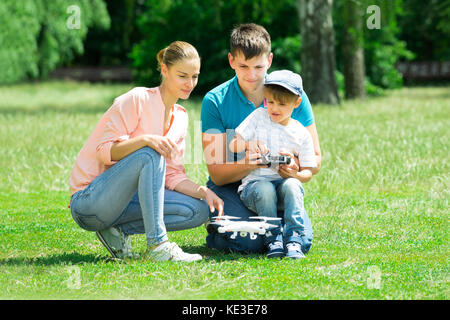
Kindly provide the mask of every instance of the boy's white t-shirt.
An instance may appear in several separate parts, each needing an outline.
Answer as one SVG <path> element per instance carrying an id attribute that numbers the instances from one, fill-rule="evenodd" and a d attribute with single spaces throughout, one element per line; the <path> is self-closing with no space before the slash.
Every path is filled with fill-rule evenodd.
<path id="1" fill-rule="evenodd" d="M 285 126 L 272 121 L 268 113 L 266 108 L 261 107 L 252 112 L 235 130 L 245 141 L 252 141 L 259 140 L 264 142 L 270 151 L 270 155 L 275 156 L 280 155 L 280 150 L 283 149 L 289 151 L 298 157 L 302 167 L 311 167 L 315 168 L 317 165 L 312 138 L 309 132 L 301 123 L 292 118 L 289 125 Z M 263 168 L 254 170 L 242 180 L 237 192 L 241 192 L 245 185 L 254 180 L 264 180 L 271 181 L 283 178 L 277 173 L 278 168 Z"/>

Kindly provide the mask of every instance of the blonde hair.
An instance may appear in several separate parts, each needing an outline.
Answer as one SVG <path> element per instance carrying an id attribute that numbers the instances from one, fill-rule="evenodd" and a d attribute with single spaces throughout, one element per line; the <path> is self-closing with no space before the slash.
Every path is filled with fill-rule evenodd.
<path id="1" fill-rule="evenodd" d="M 199 55 L 195 47 L 188 43 L 183 41 L 174 41 L 167 47 L 159 51 L 156 57 L 158 62 L 158 70 L 161 71 L 161 64 L 163 63 L 169 67 L 174 64 L 178 61 L 188 59 L 200 59 Z"/>

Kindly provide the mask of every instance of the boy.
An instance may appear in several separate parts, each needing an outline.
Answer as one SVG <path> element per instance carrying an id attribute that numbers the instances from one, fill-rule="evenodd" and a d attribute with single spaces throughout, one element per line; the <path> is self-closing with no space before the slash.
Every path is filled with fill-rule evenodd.
<path id="1" fill-rule="evenodd" d="M 273 165 L 269 168 L 261 168 L 253 171 L 243 179 L 238 189 L 242 201 L 251 211 L 255 212 L 260 216 L 277 217 L 277 204 L 279 209 L 284 210 L 285 233 L 283 238 L 286 245 L 286 257 L 296 259 L 305 257 L 301 249 L 301 238 L 305 232 L 304 222 L 305 212 L 303 201 L 304 192 L 301 184 L 307 182 L 312 178 L 312 171 L 317 165 L 315 157 L 313 143 L 310 133 L 296 120 L 291 118 L 293 110 L 299 107 L 303 90 L 301 77 L 297 74 L 287 70 L 273 72 L 266 77 L 264 88 L 267 109 L 259 108 L 252 112 L 236 129 L 236 137 L 230 142 L 229 147 L 231 151 L 236 153 L 246 151 L 263 156 L 269 153 L 273 156 L 278 155 L 284 149 L 299 157 L 302 166 L 299 171 L 293 170 L 286 172 L 287 178 L 283 179 L 278 173 L 278 165 Z M 264 238 L 268 258 L 283 257 L 284 251 L 282 229 L 278 227 L 269 231 Z M 289 170 L 284 165 L 280 165 L 280 171 Z"/>
<path id="2" fill-rule="evenodd" d="M 255 24 L 244 24 L 237 27 L 232 31 L 230 39 L 230 51 L 228 57 L 231 68 L 235 70 L 236 76 L 208 92 L 203 100 L 201 112 L 203 149 L 210 178 L 206 185 L 212 190 L 224 201 L 224 212 L 245 219 L 255 214 L 244 206 L 239 197 L 237 191 L 241 179 L 248 175 L 251 171 L 259 167 L 260 161 L 249 161 L 254 155 L 247 153 L 245 157 L 246 162 L 237 165 L 235 155 L 227 151 L 227 140 L 233 138 L 234 129 L 252 112 L 257 108 L 263 107 L 264 96 L 263 89 L 264 79 L 272 61 L 271 44 L 270 35 L 263 27 Z M 229 233 L 222 234 L 209 227 L 206 242 L 209 247 L 221 250 L 231 250 L 241 252 L 260 252 L 264 249 L 263 240 L 260 236 L 255 240 L 251 240 L 248 236 L 244 238 L 238 237 L 231 239 Z M 312 111 L 307 95 L 303 91 L 301 105 L 294 110 L 292 117 L 302 123 L 312 135 L 316 154 L 317 166 L 313 173 L 319 171 L 321 159 L 319 142 Z M 302 239 L 302 252 L 307 252 L 311 246 L 312 238 L 312 229 L 309 218 L 305 215 L 305 235 Z M 299 169 L 297 162 L 292 162 L 289 166 L 292 170 Z"/>

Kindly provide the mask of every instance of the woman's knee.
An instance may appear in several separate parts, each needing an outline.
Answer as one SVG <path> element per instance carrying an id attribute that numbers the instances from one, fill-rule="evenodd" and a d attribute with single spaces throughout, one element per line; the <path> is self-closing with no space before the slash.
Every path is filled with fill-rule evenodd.
<path id="1" fill-rule="evenodd" d="M 132 155 L 136 157 L 142 161 L 142 165 L 145 165 L 151 162 L 155 165 L 155 168 L 164 169 L 165 167 L 165 160 L 163 156 L 153 149 L 149 147 L 144 147 L 134 152 Z"/>
<path id="2" fill-rule="evenodd" d="M 210 213 L 209 207 L 205 200 L 199 200 L 198 202 L 199 204 L 197 209 L 195 213 L 194 214 L 194 218 L 196 222 L 197 226 L 199 226 L 206 222 L 209 217 Z"/>
<path id="3" fill-rule="evenodd" d="M 190 228 L 194 228 L 199 226 L 206 222 L 209 217 L 209 207 L 206 201 L 197 199 L 192 199 L 189 206 L 184 206 L 184 211 L 188 211 L 190 218 L 191 216 L 189 226 Z"/>
<path id="4" fill-rule="evenodd" d="M 178 230 L 194 228 L 199 226 L 206 222 L 209 217 L 209 207 L 205 201 L 197 199 L 187 196 L 183 195 L 183 199 L 179 199 L 176 201 L 165 201 L 165 215 L 167 215 L 167 219 L 166 224 L 167 228 L 171 230 Z"/>

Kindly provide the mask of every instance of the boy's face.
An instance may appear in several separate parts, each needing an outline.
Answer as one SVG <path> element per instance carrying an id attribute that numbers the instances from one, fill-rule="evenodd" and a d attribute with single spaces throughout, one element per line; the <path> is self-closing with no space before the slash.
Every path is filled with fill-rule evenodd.
<path id="1" fill-rule="evenodd" d="M 240 87 L 244 93 L 249 93 L 261 88 L 264 83 L 264 79 L 267 71 L 271 65 L 273 55 L 271 52 L 270 55 L 264 54 L 252 58 L 247 60 L 242 52 L 238 52 L 234 57 L 230 52 L 228 55 L 230 65 L 232 69 L 234 69 L 237 76 Z"/>
<path id="2" fill-rule="evenodd" d="M 294 109 L 300 105 L 301 100 L 300 96 L 296 101 L 286 102 L 281 102 L 274 99 L 273 95 L 269 92 L 265 91 L 266 107 L 271 120 L 282 125 L 288 125 L 291 118 L 292 113 Z"/>

